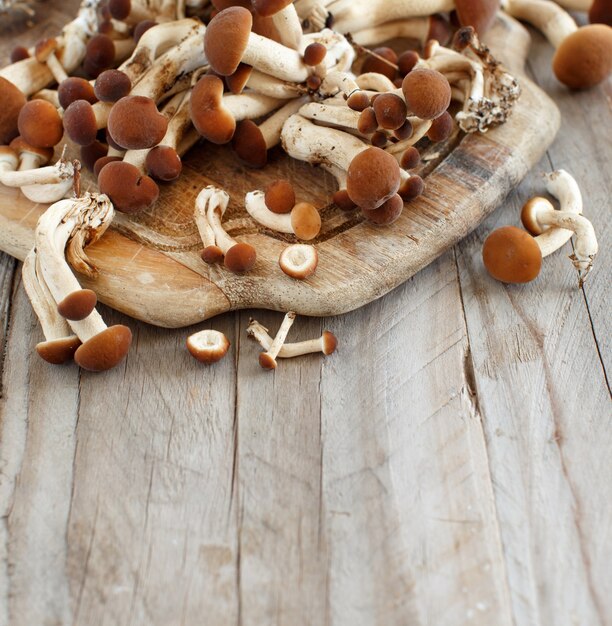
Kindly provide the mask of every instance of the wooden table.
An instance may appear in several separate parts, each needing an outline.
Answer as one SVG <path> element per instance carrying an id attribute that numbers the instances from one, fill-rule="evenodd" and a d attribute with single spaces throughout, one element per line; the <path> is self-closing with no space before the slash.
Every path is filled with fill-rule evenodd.
<path id="1" fill-rule="evenodd" d="M 611 86 L 572 94 L 552 79 L 550 47 L 536 33 L 529 72 L 557 102 L 563 114 L 562 132 L 543 160 L 495 214 L 461 244 L 387 296 L 351 314 L 335 319 L 298 319 L 291 340 L 314 337 L 327 327 L 339 337 L 339 351 L 330 358 L 309 357 L 283 362 L 275 374 L 262 372 L 257 362 L 258 347 L 244 335 L 251 311 L 224 315 L 200 326 L 221 329 L 233 344 L 231 356 L 213 368 L 202 367 L 184 350 L 188 330 L 160 330 L 103 309 L 104 318 L 132 326 L 135 342 L 126 363 L 103 376 L 79 371 L 76 366 L 50 367 L 32 352 L 42 334 L 22 288 L 18 263 L 5 256 L 0 265 L 2 375 L 0 473 L 0 625 L 302 625 L 600 625 L 612 623 L 611 418 L 608 372 L 612 363 L 610 302 Z M 490 279 L 481 265 L 482 241 L 494 227 L 518 222 L 518 210 L 527 197 L 544 192 L 539 172 L 565 167 L 578 179 L 601 244 L 595 271 L 581 290 L 565 250 L 546 260 L 539 280 L 526 286 L 505 286 Z M 55 32 L 78 3 L 53 1 L 40 7 L 37 27 L 18 35 L 21 43 Z M 282 315 L 257 311 L 257 319 L 276 330 Z M 6 32 L 0 40 L 3 61 L 16 38 Z"/>

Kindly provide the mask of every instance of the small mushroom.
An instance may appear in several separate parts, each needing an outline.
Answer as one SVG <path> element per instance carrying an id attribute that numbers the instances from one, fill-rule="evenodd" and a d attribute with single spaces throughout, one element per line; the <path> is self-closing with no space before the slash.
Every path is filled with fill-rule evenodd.
<path id="1" fill-rule="evenodd" d="M 492 277 L 502 282 L 511 283 L 524 283 L 532 281 L 539 275 L 542 261 L 542 254 L 540 248 L 535 240 L 529 233 L 515 226 L 504 226 L 492 232 L 484 242 L 482 254 L 485 267 Z"/>
<path id="2" fill-rule="evenodd" d="M 65 110 L 74 102 L 78 100 L 83 100 L 93 105 L 98 99 L 90 82 L 81 77 L 69 77 L 59 83 L 57 92 L 60 106 Z"/>
<path id="3" fill-rule="evenodd" d="M 40 357 L 52 364 L 62 364 L 73 359 L 74 353 L 81 344 L 79 338 L 73 333 L 65 319 L 58 313 L 56 304 L 36 267 L 36 253 L 34 249 L 27 254 L 22 267 L 22 273 L 23 283 L 35 313 L 41 325 L 45 340 L 36 344 L 36 350 Z"/>
<path id="4" fill-rule="evenodd" d="M 295 83 L 302 83 L 308 78 L 309 70 L 298 51 L 251 32 L 253 21 L 250 11 L 241 6 L 231 6 L 217 13 L 208 25 L 204 38 L 204 48 L 206 56 L 213 70 L 224 77 L 233 74 L 241 62 L 272 76 Z"/>
<path id="5" fill-rule="evenodd" d="M 272 22 L 278 33 L 280 43 L 290 48 L 297 49 L 301 41 L 303 34 L 301 22 L 293 4 L 293 0 L 252 0 L 252 5 L 254 9 L 260 16 L 272 18 Z"/>
<path id="6" fill-rule="evenodd" d="M 292 184 L 287 179 L 281 179 L 271 182 L 265 190 L 265 195 L 264 197 L 266 206 L 274 213 L 283 214 L 290 213 L 296 202 L 295 191 Z"/>
<path id="7" fill-rule="evenodd" d="M 43 100 L 31 100 L 24 105 L 19 112 L 18 123 L 19 133 L 24 140 L 31 145 L 36 147 L 47 148 L 53 147 L 61 141 L 63 134 L 62 120 L 56 108 L 51 104 Z"/>
<path id="8" fill-rule="evenodd" d="M 276 369 L 277 365 L 276 358 L 284 343 L 288 333 L 296 317 L 296 313 L 291 311 L 286 314 L 280 327 L 269 348 L 259 356 L 259 364 L 263 369 L 272 370 Z"/>
<path id="9" fill-rule="evenodd" d="M 38 148 L 27 143 L 21 137 L 17 137 L 10 143 L 10 147 L 19 155 L 19 163 L 18 170 L 22 171 L 26 170 L 35 169 L 47 165 L 53 156 L 53 148 Z"/>
<path id="10" fill-rule="evenodd" d="M 299 280 L 305 280 L 315 273 L 318 263 L 318 254 L 314 246 L 306 244 L 292 244 L 283 249 L 279 257 L 279 265 L 281 269 L 286 275 Z"/>
<path id="11" fill-rule="evenodd" d="M 284 343 L 280 349 L 277 356 L 279 358 L 290 358 L 320 352 L 327 356 L 335 352 L 337 345 L 337 340 L 333 333 L 325 330 L 320 338 L 294 343 Z M 251 319 L 247 328 L 247 332 L 248 336 L 256 339 L 265 350 L 269 350 L 272 345 L 273 340 L 268 333 L 268 329 L 254 319 Z"/>
<path id="12" fill-rule="evenodd" d="M 189 336 L 186 343 L 188 351 L 197 360 L 203 363 L 210 364 L 220 361 L 227 353 L 230 346 L 230 343 L 224 334 L 219 331 L 211 329 L 205 329 Z"/>
<path id="13" fill-rule="evenodd" d="M 406 75 L 402 84 L 402 89 L 408 110 L 421 119 L 428 119 L 432 120 L 440 116 L 449 106 L 451 99 L 451 89 L 448 81 L 440 72 L 426 68 L 416 68 Z"/>
<path id="14" fill-rule="evenodd" d="M 46 63 L 58 84 L 64 81 L 68 76 L 64 68 L 55 54 L 55 52 L 58 48 L 58 41 L 54 38 L 48 38 L 40 41 L 36 44 L 34 54 L 35 58 L 42 63 Z"/>
<path id="15" fill-rule="evenodd" d="M 94 92 L 97 99 L 103 102 L 116 102 L 128 95 L 132 88 L 132 83 L 129 76 L 125 72 L 115 69 L 110 69 L 101 73 L 96 79 L 94 87 Z"/>
<path id="16" fill-rule="evenodd" d="M 303 202 L 296 204 L 289 214 L 279 214 L 271 211 L 266 204 L 264 191 L 258 190 L 245 194 L 245 207 L 247 211 L 255 221 L 264 226 L 278 232 L 293 234 L 298 238 L 304 240 L 311 240 L 319 234 L 321 227 L 321 218 L 319 212 L 312 204 Z"/>

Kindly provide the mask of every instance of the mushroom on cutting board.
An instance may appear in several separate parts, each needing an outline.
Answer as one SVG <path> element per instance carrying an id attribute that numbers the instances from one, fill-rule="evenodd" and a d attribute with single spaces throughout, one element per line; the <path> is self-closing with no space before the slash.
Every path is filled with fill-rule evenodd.
<path id="1" fill-rule="evenodd" d="M 279 265 L 281 269 L 286 275 L 299 280 L 303 280 L 310 277 L 314 274 L 318 265 L 318 254 L 314 246 L 303 244 L 292 244 L 283 249 L 279 257 Z"/>

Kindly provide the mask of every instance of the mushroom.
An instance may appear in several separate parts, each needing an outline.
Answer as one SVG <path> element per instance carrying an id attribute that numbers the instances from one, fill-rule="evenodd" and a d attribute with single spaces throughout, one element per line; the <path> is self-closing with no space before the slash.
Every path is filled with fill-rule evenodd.
<path id="1" fill-rule="evenodd" d="M 74 353 L 81 344 L 79 338 L 73 334 L 67 322 L 57 311 L 57 306 L 36 267 L 36 252 L 33 248 L 25 258 L 22 268 L 22 277 L 24 286 L 35 313 L 41 325 L 45 340 L 36 344 L 36 350 L 40 357 L 52 364 L 62 364 L 73 359 Z"/>
<path id="2" fill-rule="evenodd" d="M 78 100 L 84 100 L 93 105 L 98 99 L 94 91 L 94 88 L 91 83 L 83 78 L 77 77 L 69 77 L 59 83 L 57 91 L 60 106 L 65 110 L 74 102 Z"/>
<path id="3" fill-rule="evenodd" d="M 579 28 L 569 14 L 555 3 L 542 0 L 503 0 L 503 9 L 512 16 L 528 22 L 542 32 L 556 49 L 553 61 L 553 70 L 558 80 L 573 89 L 589 88 L 603 81 L 612 72 L 612 28 L 603 24 L 593 24 Z"/>
<path id="4" fill-rule="evenodd" d="M 122 98 L 112 106 L 108 118 L 108 130 L 115 143 L 128 150 L 137 150 L 149 148 L 158 145 L 166 133 L 168 124 L 168 119 L 158 111 L 155 101 L 148 97 L 136 95 L 129 95 Z"/>
<path id="5" fill-rule="evenodd" d="M 66 261 L 65 253 L 79 271 L 94 275 L 98 272 L 84 253 L 83 246 L 98 240 L 109 226 L 113 216 L 113 206 L 105 195 L 87 194 L 84 197 L 56 202 L 43 213 L 38 222 L 35 235 L 37 256 L 39 257 L 42 276 L 54 300 L 60 303 L 73 292 L 80 291 L 81 287 Z M 131 343 L 131 331 L 123 325 L 108 327 L 94 308 L 84 319 L 77 321 L 69 320 L 69 324 L 82 343 L 73 356 L 81 367 L 94 371 L 102 371 L 115 366 L 125 357 Z"/>
<path id="6" fill-rule="evenodd" d="M 290 358 L 318 352 L 322 352 L 326 356 L 331 354 L 337 349 L 337 339 L 330 331 L 324 331 L 320 338 L 294 343 L 284 343 L 277 354 L 277 358 Z M 269 350 L 272 345 L 273 340 L 268 333 L 268 329 L 254 319 L 251 319 L 247 328 L 247 332 L 248 336 L 256 339 L 265 350 Z"/>
<path id="7" fill-rule="evenodd" d="M 256 260 L 256 251 L 251 245 L 244 242 L 237 242 L 224 231 L 222 224 L 222 217 L 226 210 L 229 202 L 229 195 L 224 191 L 213 186 L 207 186 L 200 194 L 196 203 L 196 217 L 203 212 L 205 206 L 209 230 L 205 227 L 201 229 L 202 221 L 196 221 L 201 232 L 205 249 L 212 245 L 216 246 L 224 256 L 224 263 L 226 268 L 233 272 L 246 272 L 254 267 Z M 211 241 L 211 232 L 214 237 L 214 245 Z"/>
<path id="8" fill-rule="evenodd" d="M 54 146 L 61 141 L 63 134 L 63 128 L 61 119 L 56 108 L 49 102 L 42 100 L 31 100 L 24 105 L 19 112 L 18 122 L 19 133 L 26 142 L 33 146 L 43 148 L 49 148 Z"/>
<path id="9" fill-rule="evenodd" d="M 30 145 L 19 136 L 10 142 L 10 146 L 19 156 L 19 165 L 17 169 L 21 171 L 35 169 L 47 165 L 53 156 L 53 148 L 38 148 Z"/>
<path id="10" fill-rule="evenodd" d="M 147 8 L 142 4 L 128 0 L 109 0 L 108 7 L 111 15 L 114 19 L 119 20 L 127 24 L 134 25 L 144 20 L 153 19 L 157 16 L 155 13 Z"/>
<path id="11" fill-rule="evenodd" d="M 60 183 L 67 185 L 66 191 L 72 186 L 78 166 L 75 167 L 75 163 L 67 160 L 63 156 L 52 166 L 48 166 L 37 169 L 22 170 L 16 171 L 0 171 L 0 183 L 9 187 L 17 187 L 24 188 L 36 186 L 54 185 Z"/>
<path id="12" fill-rule="evenodd" d="M 202 136 L 213 143 L 222 144 L 229 142 L 233 137 L 236 127 L 236 122 L 241 120 L 260 117 L 269 113 L 284 102 L 264 95 L 253 93 L 223 96 L 223 83 L 219 77 L 212 75 L 205 75 L 197 82 L 192 91 L 190 107 L 191 111 L 191 118 L 195 127 Z"/>
<path id="13" fill-rule="evenodd" d="M 58 84 L 65 80 L 68 76 L 64 68 L 57 58 L 55 52 L 58 48 L 58 41 L 54 38 L 48 38 L 38 42 L 35 47 L 34 55 L 37 60 L 42 63 L 46 63 L 53 76 Z"/>
<path id="14" fill-rule="evenodd" d="M 280 143 L 281 131 L 284 123 L 290 116 L 296 113 L 305 102 L 305 98 L 298 98 L 287 103 L 258 125 L 250 120 L 244 120 L 238 123 L 232 139 L 232 147 L 241 160 L 252 167 L 259 168 L 266 166 L 268 150 Z"/>
<path id="15" fill-rule="evenodd" d="M 0 76 L 0 116 L 0 145 L 6 145 L 19 134 L 18 125 L 18 119 L 20 111 L 26 103 L 26 98 L 22 91 L 12 83 L 6 79 Z"/>
<path id="16" fill-rule="evenodd" d="M 511 283 L 524 283 L 532 281 L 539 275 L 542 261 L 542 252 L 536 241 L 529 233 L 515 226 L 504 226 L 492 232 L 484 242 L 482 253 L 484 266 L 492 277 L 502 282 Z"/>
<path id="17" fill-rule="evenodd" d="M 266 188 L 264 197 L 266 205 L 272 212 L 280 214 L 290 213 L 296 202 L 295 192 L 292 184 L 287 179 L 278 179 L 269 184 Z"/>
<path id="18" fill-rule="evenodd" d="M 449 106 L 451 99 L 451 89 L 448 81 L 440 72 L 427 68 L 415 68 L 403 78 L 402 89 L 408 109 L 415 115 L 422 119 L 434 119 L 442 114 Z"/>
<path id="19" fill-rule="evenodd" d="M 206 329 L 193 334 L 189 336 L 186 343 L 188 351 L 197 360 L 203 363 L 209 364 L 217 362 L 225 356 L 230 346 L 230 343 L 224 334 L 219 331 L 211 329 Z"/>
<path id="20" fill-rule="evenodd" d="M 245 207 L 250 216 L 258 223 L 275 231 L 294 235 L 298 238 L 304 240 L 311 240 L 319 234 L 321 227 L 321 218 L 319 212 L 312 204 L 303 202 L 296 204 L 290 213 L 281 214 L 272 212 L 266 205 L 265 194 L 261 189 L 245 194 Z"/>
<path id="21" fill-rule="evenodd" d="M 241 62 L 272 76 L 295 83 L 302 83 L 308 78 L 309 70 L 298 51 L 251 32 L 253 20 L 250 12 L 242 6 L 232 6 L 221 11 L 212 19 L 207 28 L 204 38 L 204 48 L 207 59 L 215 72 L 223 76 L 227 76 L 233 74 Z"/>
<path id="22" fill-rule="evenodd" d="M 278 32 L 280 43 L 290 48 L 298 49 L 303 33 L 301 23 L 293 4 L 293 0 L 252 0 L 252 5 L 254 9 L 260 16 L 272 18 L 272 22 Z"/>
<path id="23" fill-rule="evenodd" d="M 270 370 L 276 369 L 277 365 L 276 359 L 285 341 L 287 335 L 296 317 L 296 313 L 291 311 L 286 314 L 278 331 L 272 342 L 265 352 L 261 353 L 259 357 L 259 363 L 262 368 Z"/>
<path id="24" fill-rule="evenodd" d="M 279 257 L 279 265 L 282 271 L 287 275 L 296 279 L 303 280 L 310 277 L 315 273 L 318 263 L 318 254 L 315 246 L 304 244 L 292 244 L 283 249 Z"/>
<path id="25" fill-rule="evenodd" d="M 84 146 L 89 145 L 95 141 L 98 131 L 106 127 L 108 122 L 108 118 L 112 107 L 112 103 L 101 102 L 97 102 L 93 105 L 86 100 L 82 99 L 72 102 L 64 112 L 63 121 L 64 130 L 71 140 L 79 145 Z"/>
<path id="26" fill-rule="evenodd" d="M 132 87 L 132 83 L 130 77 L 123 71 L 114 69 L 110 69 L 101 73 L 96 79 L 93 90 L 97 99 L 104 102 L 115 102 L 128 95 Z"/>

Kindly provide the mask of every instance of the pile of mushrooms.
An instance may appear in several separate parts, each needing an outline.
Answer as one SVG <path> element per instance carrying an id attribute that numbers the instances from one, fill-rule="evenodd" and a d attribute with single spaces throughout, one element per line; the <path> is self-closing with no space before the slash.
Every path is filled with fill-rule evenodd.
<path id="1" fill-rule="evenodd" d="M 83 0 L 77 16 L 57 37 L 43 40 L 30 49 L 15 47 L 8 66 L 0 69 L 0 184 L 17 187 L 33 202 L 56 203 L 48 210 L 50 217 L 65 211 L 79 216 L 72 232 L 55 240 L 57 256 L 66 253 L 77 272 L 96 272 L 78 245 L 99 237 L 113 217 L 110 209 L 97 227 L 90 224 L 93 204 L 128 213 L 153 210 L 163 184 L 181 176 L 181 157 L 200 140 L 227 145 L 241 163 L 254 168 L 266 167 L 269 151 L 279 145 L 290 157 L 322 167 L 333 175 L 339 188 L 329 200 L 345 211 L 359 212 L 372 227 L 387 227 L 397 220 L 409 202 L 424 192 L 425 182 L 415 172 L 423 148 L 459 133 L 483 132 L 506 121 L 521 93 L 518 83 L 478 39 L 491 24 L 499 7 L 496 0 L 256 0 Z M 541 28 L 557 48 L 554 72 L 571 87 L 586 87 L 603 79 L 611 70 L 612 48 L 608 24 L 578 29 L 562 8 L 547 0 L 503 0 L 504 10 Z M 244 212 L 262 227 L 294 238 L 279 255 L 279 269 L 293 280 L 308 280 L 318 269 L 317 237 L 323 225 L 318 208 L 298 197 L 288 181 L 279 180 L 266 189 L 251 189 L 244 199 Z M 85 346 L 109 334 L 93 307 L 82 320 L 65 320 L 64 294 L 45 272 L 46 254 L 38 243 L 25 269 L 34 306 L 52 340 L 77 337 L 74 357 L 84 368 L 103 369 L 118 360 L 107 356 L 99 363 L 83 356 Z M 256 249 L 227 235 L 222 222 L 231 198 L 225 190 L 210 186 L 202 190 L 195 203 L 194 220 L 202 239 L 202 263 L 222 263 L 227 271 L 243 274 L 257 265 Z M 228 349 L 228 342 L 208 333 L 188 342 L 191 353 Z M 78 197 L 80 163 L 96 175 L 101 196 Z M 269 343 L 260 327 L 252 331 L 272 360 L 288 353 L 282 333 Z M 380 44 L 396 36 L 409 39 L 416 45 L 398 53 Z M 67 138 L 80 147 L 80 161 L 68 160 L 60 146 Z M 609 13 L 594 3 L 591 18 L 609 20 Z M 77 292 L 76 280 L 65 262 L 61 274 Z M 582 68 L 592 67 L 595 53 L 603 59 L 587 78 Z M 116 332 L 129 345 L 127 331 Z M 39 230 L 49 229 L 44 215 Z"/>

